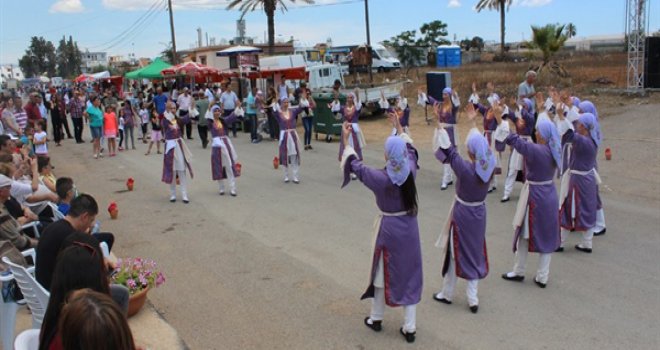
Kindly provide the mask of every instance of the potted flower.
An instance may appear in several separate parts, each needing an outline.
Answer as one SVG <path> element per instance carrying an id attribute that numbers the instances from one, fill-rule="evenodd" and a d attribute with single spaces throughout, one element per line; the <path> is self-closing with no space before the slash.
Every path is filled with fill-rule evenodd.
<path id="1" fill-rule="evenodd" d="M 129 177 L 126 183 L 126 184 L 128 191 L 133 191 L 134 183 L 134 179 L 131 177 Z"/>
<path id="2" fill-rule="evenodd" d="M 118 207 L 116 203 L 115 202 L 111 202 L 108 207 L 108 209 L 107 209 L 111 217 L 111 219 L 117 219 L 118 213 Z"/>
<path id="3" fill-rule="evenodd" d="M 165 277 L 158 269 L 156 264 L 153 260 L 137 258 L 118 259 L 118 268 L 112 278 L 114 283 L 126 286 L 129 290 L 130 297 L 129 304 L 128 317 L 132 316 L 140 310 L 146 301 L 148 291 L 152 288 L 158 287 L 165 282 Z"/>

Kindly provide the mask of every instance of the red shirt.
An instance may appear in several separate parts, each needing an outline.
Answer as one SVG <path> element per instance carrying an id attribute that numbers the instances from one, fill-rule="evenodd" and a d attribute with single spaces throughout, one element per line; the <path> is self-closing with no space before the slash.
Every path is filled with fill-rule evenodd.
<path id="1" fill-rule="evenodd" d="M 29 102 L 24 107 L 24 109 L 30 122 L 33 123 L 38 120 L 42 119 L 39 108 L 35 103 Z"/>

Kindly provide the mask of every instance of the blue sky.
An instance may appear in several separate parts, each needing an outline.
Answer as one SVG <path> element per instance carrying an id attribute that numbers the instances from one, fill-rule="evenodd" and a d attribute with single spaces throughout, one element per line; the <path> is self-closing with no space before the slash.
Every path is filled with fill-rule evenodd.
<path id="1" fill-rule="evenodd" d="M 168 16 L 164 8 L 165 0 L 0 0 L 0 63 L 16 63 L 23 54 L 31 36 L 42 36 L 56 44 L 63 35 L 72 35 L 82 49 L 93 51 L 104 50 L 110 54 L 128 56 L 132 51 L 139 57 L 155 57 L 170 40 Z M 417 29 L 424 23 L 439 19 L 448 24 L 449 39 L 479 36 L 487 40 L 499 40 L 499 14 L 494 11 L 477 12 L 472 9 L 478 0 L 369 0 L 370 21 L 372 42 L 382 41 L 405 30 Z M 624 31 L 624 18 L 625 0 L 514 0 L 514 4 L 507 13 L 507 41 L 518 41 L 531 38 L 530 25 L 541 25 L 549 23 L 575 23 L 579 36 L 620 34 Z M 287 39 L 291 36 L 310 44 L 324 41 L 331 36 L 335 45 L 366 43 L 364 19 L 364 2 L 360 0 L 316 0 L 314 6 L 291 5 L 288 12 L 277 12 L 275 20 L 276 35 Z M 180 50 L 188 48 L 197 40 L 196 28 L 200 27 L 210 37 L 231 39 L 236 34 L 235 22 L 241 14 L 237 11 L 225 11 L 227 0 L 173 0 L 177 46 Z M 246 14 L 247 35 L 263 42 L 266 30 L 266 18 L 262 11 Z M 651 1 L 651 15 L 649 27 L 651 31 L 660 31 L 660 1 Z M 138 22 L 140 30 L 132 31 L 131 26 L 153 5 L 160 10 Z"/>

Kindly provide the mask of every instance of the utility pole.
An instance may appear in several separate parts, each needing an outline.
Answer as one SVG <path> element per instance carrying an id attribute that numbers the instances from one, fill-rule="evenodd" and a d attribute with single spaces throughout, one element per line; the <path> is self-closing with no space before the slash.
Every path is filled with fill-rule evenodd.
<path id="1" fill-rule="evenodd" d="M 368 0 L 364 0 L 365 6 L 365 20 L 366 26 L 367 46 L 370 51 L 371 49 L 370 33 L 368 5 Z M 372 64 L 371 66 L 371 62 L 368 67 L 369 75 L 369 80 L 370 84 L 373 83 Z M 369 56 L 371 56 L 371 52 L 369 52 Z"/>
<path id="2" fill-rule="evenodd" d="M 173 17 L 172 0 L 168 0 L 168 5 L 169 17 L 171 33 L 172 51 L 173 56 L 172 59 L 172 64 L 174 65 L 178 64 L 177 63 L 176 44 L 175 39 L 174 24 Z"/>

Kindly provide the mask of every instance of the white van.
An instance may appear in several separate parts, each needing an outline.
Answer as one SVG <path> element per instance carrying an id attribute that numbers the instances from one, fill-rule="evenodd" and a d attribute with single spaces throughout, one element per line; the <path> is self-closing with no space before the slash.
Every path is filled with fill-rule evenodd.
<path id="1" fill-rule="evenodd" d="M 372 69 L 376 70 L 379 72 L 389 71 L 399 69 L 401 68 L 401 64 L 399 60 L 392 55 L 383 45 L 379 44 L 372 45 Z"/>

